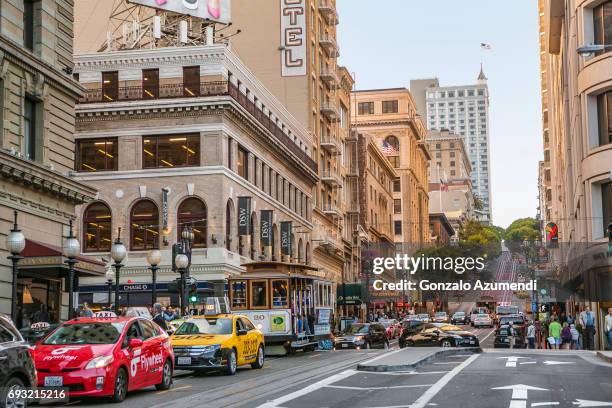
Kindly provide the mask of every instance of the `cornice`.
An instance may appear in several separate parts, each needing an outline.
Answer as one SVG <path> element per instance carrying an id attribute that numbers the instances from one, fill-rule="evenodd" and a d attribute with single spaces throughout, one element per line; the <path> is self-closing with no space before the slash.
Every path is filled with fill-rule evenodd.
<path id="1" fill-rule="evenodd" d="M 69 202 L 76 204 L 82 204 L 90 201 L 95 198 L 97 191 L 93 188 L 77 181 L 56 171 L 51 170 L 37 163 L 17 157 L 4 149 L 0 149 L 0 176 L 22 185 L 59 197 Z"/>

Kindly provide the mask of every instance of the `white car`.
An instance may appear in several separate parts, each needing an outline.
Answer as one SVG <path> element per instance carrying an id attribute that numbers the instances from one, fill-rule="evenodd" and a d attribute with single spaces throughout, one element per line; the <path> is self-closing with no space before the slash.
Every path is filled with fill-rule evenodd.
<path id="1" fill-rule="evenodd" d="M 493 327 L 493 321 L 489 315 L 487 314 L 477 314 L 472 323 L 474 327 Z"/>
<path id="2" fill-rule="evenodd" d="M 424 323 L 429 323 L 431 322 L 431 318 L 429 314 L 418 314 L 417 317 L 420 320 Z"/>

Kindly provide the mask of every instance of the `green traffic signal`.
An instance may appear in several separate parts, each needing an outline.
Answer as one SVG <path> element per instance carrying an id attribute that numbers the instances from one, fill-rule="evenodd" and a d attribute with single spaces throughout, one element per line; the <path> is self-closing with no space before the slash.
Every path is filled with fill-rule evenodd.
<path id="1" fill-rule="evenodd" d="M 197 296 L 193 295 L 191 297 L 190 295 L 189 301 L 192 303 L 196 303 L 198 299 Z"/>

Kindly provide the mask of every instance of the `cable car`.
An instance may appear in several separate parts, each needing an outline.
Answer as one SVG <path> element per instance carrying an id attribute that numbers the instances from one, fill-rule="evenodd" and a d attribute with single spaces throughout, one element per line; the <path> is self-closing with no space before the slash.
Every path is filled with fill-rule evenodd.
<path id="1" fill-rule="evenodd" d="M 264 333 L 267 355 L 282 355 L 301 350 L 309 351 L 315 349 L 319 342 L 331 339 L 331 316 L 334 309 L 333 283 L 325 278 L 325 273 L 314 267 L 302 264 L 270 261 L 258 261 L 245 264 L 246 272 L 237 277 L 229 279 L 229 298 L 232 311 L 246 315 Z"/>

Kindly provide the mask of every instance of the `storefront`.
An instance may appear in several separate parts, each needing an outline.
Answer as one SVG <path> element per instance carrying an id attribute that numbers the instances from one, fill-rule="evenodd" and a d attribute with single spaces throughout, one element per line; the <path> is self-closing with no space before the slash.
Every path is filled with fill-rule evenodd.
<path id="1" fill-rule="evenodd" d="M 26 239 L 26 246 L 21 254 L 24 258 L 18 263 L 17 288 L 17 319 L 16 324 L 18 328 L 28 327 L 34 323 L 40 322 L 57 323 L 67 318 L 68 314 L 67 306 L 68 302 L 68 267 L 65 262 L 67 258 L 63 256 L 61 248 L 31 240 Z M 75 294 L 78 287 L 78 278 L 83 277 L 96 277 L 104 275 L 104 262 L 89 257 L 79 256 L 75 265 Z"/>
<path id="2" fill-rule="evenodd" d="M 363 289 L 363 285 L 359 283 L 352 283 L 348 284 L 338 284 L 336 289 L 337 295 L 337 305 L 342 316 L 351 317 L 355 317 L 360 321 L 365 321 L 365 311 L 362 307 L 364 297 Z"/>

